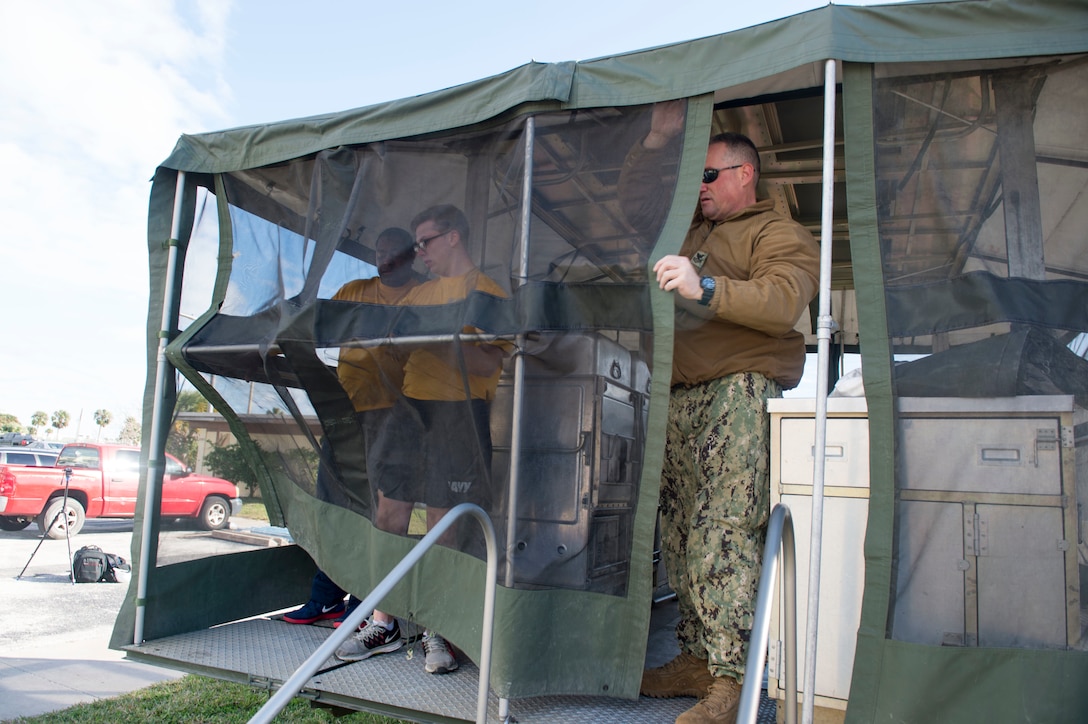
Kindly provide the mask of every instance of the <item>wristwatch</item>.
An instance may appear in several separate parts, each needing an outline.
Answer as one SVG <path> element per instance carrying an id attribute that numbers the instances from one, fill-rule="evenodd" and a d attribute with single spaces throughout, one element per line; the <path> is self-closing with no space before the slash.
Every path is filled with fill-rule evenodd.
<path id="1" fill-rule="evenodd" d="M 715 280 L 713 277 L 705 276 L 700 277 L 700 285 L 703 290 L 702 295 L 698 303 L 704 306 L 708 306 L 714 294 L 716 286 Z"/>

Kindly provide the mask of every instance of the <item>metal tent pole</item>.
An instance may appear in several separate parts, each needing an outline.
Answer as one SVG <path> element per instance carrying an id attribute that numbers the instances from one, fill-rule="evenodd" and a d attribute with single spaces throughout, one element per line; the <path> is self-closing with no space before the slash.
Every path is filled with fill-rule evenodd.
<path id="1" fill-rule="evenodd" d="M 831 313 L 831 278 L 834 177 L 836 60 L 827 60 L 825 64 L 825 82 L 821 236 L 820 240 L 821 256 L 819 290 L 819 312 L 817 323 L 818 376 L 817 381 L 814 453 L 814 469 L 805 652 L 802 716 L 802 724 L 812 724 L 814 712 L 817 636 L 819 607 L 824 491 L 827 405 L 830 341 L 835 323 Z"/>
<path id="2" fill-rule="evenodd" d="M 161 321 L 159 335 L 148 459 L 147 479 L 140 544 L 135 613 L 134 644 L 141 645 L 144 638 L 144 622 L 150 560 L 158 547 L 149 542 L 153 531 L 152 517 L 158 513 L 158 498 L 157 491 L 161 490 L 165 461 L 165 436 L 163 432 L 167 414 L 163 404 L 167 375 L 174 373 L 166 357 L 166 349 L 175 320 L 170 316 L 174 303 L 174 290 L 181 225 L 185 178 L 185 172 L 179 171 L 177 175 L 172 220 L 168 245 Z"/>
<path id="3" fill-rule="evenodd" d="M 510 457 L 507 502 L 507 512 L 504 585 L 509 588 L 514 585 L 514 557 L 516 552 L 518 496 L 518 474 L 520 463 L 524 373 L 524 360 L 521 354 L 527 337 L 523 332 L 516 336 L 513 374 Z M 533 153 L 535 137 L 535 116 L 529 116 L 526 122 L 524 152 L 523 183 L 521 201 L 520 253 L 517 279 L 523 284 L 528 277 L 533 161 Z M 509 699 L 501 698 L 499 704 L 500 721 L 505 721 L 509 715 Z"/>
<path id="4" fill-rule="evenodd" d="M 517 334 L 514 360 L 510 466 L 508 488 L 505 562 L 506 566 L 504 580 L 507 587 L 513 586 L 513 562 L 517 530 L 518 474 L 520 459 L 521 414 L 523 402 L 524 360 L 520 353 L 525 341 L 525 334 Z M 531 116 L 526 121 L 525 138 L 523 185 L 521 203 L 520 254 L 518 272 L 518 278 L 523 284 L 528 274 L 528 253 L 530 226 L 534 136 L 535 132 L 535 118 Z"/>

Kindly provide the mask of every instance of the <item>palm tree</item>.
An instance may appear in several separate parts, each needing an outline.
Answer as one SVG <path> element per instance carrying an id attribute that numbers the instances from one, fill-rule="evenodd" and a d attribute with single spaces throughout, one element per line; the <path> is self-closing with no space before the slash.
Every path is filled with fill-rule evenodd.
<path id="1" fill-rule="evenodd" d="M 51 420 L 51 425 L 59 435 L 59 430 L 67 427 L 70 421 L 70 416 L 68 412 L 64 410 L 58 410 L 53 413 Z"/>
<path id="2" fill-rule="evenodd" d="M 107 410 L 103 409 L 99 409 L 94 412 L 94 422 L 99 428 L 96 442 L 100 440 L 102 428 L 110 424 L 112 417 L 111 413 Z"/>

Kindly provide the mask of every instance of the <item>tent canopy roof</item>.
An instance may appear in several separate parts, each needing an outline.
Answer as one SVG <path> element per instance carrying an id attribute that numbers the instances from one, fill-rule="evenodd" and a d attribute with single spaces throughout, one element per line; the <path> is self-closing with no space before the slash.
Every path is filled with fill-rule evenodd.
<path id="1" fill-rule="evenodd" d="M 267 165 L 318 152 L 326 148 L 417 136 L 482 123 L 520 108 L 537 106 L 550 109 L 625 106 L 727 91 L 732 99 L 818 87 L 822 84 L 822 61 L 831 58 L 847 62 L 896 63 L 1012 58 L 1088 51 L 1088 15 L 1081 0 L 1052 0 L 1028 3 L 1011 0 L 949 0 L 859 7 L 830 5 L 786 18 L 727 33 L 587 61 L 526 64 L 495 76 L 426 94 L 347 111 L 182 137 L 163 167 L 189 172 L 215 173 Z"/>

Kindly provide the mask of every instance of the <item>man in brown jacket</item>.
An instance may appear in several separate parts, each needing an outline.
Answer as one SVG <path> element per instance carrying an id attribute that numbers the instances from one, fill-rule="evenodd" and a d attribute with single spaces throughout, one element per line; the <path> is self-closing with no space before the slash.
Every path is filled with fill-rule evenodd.
<path id="1" fill-rule="evenodd" d="M 804 337 L 793 328 L 818 289 L 819 248 L 809 232 L 791 219 L 775 211 L 771 200 L 756 201 L 761 159 L 752 141 L 739 133 L 723 133 L 710 139 L 696 213 L 678 254 L 664 256 L 652 267 L 660 288 L 676 295 L 676 316 L 672 381 L 660 502 L 664 554 L 671 585 L 677 595 L 681 618 L 676 631 L 681 653 L 665 666 L 645 671 L 640 693 L 653 697 L 698 696 L 701 701 L 676 719 L 677 724 L 735 722 L 754 614 L 769 507 L 769 422 L 765 401 L 798 384 L 805 361 Z M 621 195 L 632 221 L 654 213 L 650 192 L 663 150 L 683 127 L 683 104 L 659 104 L 654 110 L 650 133 L 629 153 L 621 181 Z"/>

